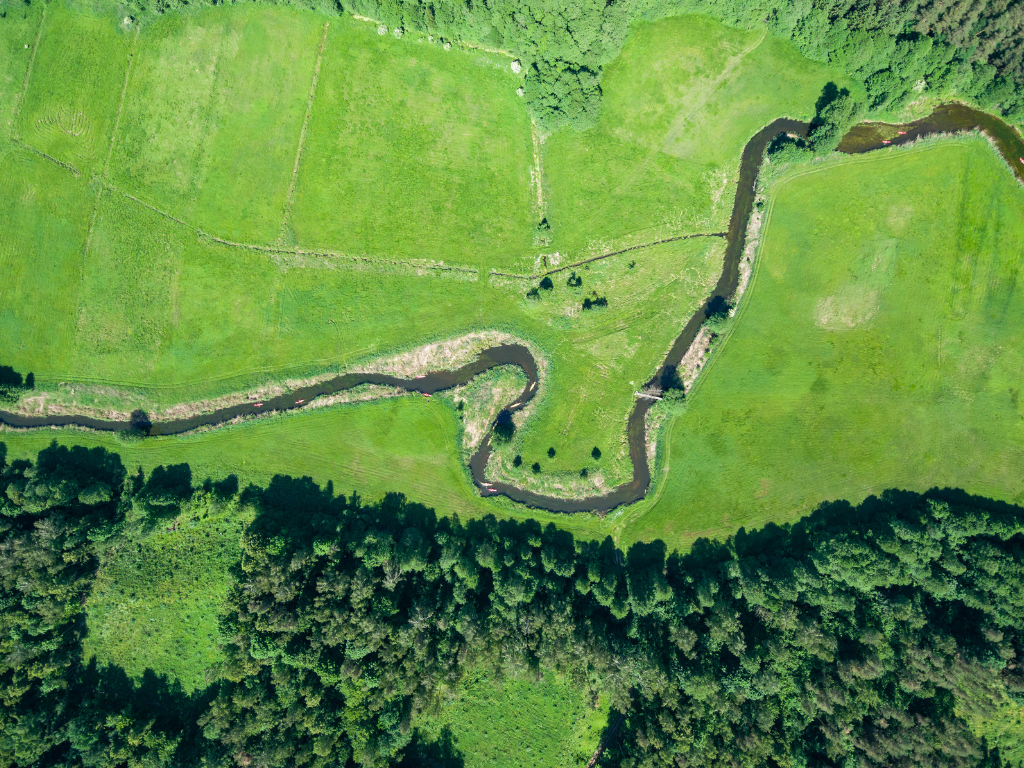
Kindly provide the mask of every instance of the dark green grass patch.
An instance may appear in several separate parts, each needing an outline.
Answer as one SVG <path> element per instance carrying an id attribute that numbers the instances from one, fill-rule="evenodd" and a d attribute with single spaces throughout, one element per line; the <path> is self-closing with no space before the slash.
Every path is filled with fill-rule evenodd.
<path id="1" fill-rule="evenodd" d="M 82 650 L 86 659 L 95 656 L 100 664 L 114 664 L 138 679 L 149 668 L 179 681 L 187 691 L 207 687 L 206 670 L 221 659 L 218 619 L 230 582 L 228 568 L 239 560 L 239 541 L 245 521 L 234 505 L 218 509 L 215 503 L 202 499 L 175 521 L 165 520 L 156 532 L 136 542 L 126 542 L 106 555 L 87 605 L 88 632 Z"/>
<path id="2" fill-rule="evenodd" d="M 472 677 L 452 695 L 425 732 L 437 738 L 449 734 L 455 753 L 464 758 L 466 768 L 568 768 L 585 766 L 596 749 L 608 718 L 607 701 L 592 702 L 568 683 L 551 674 L 547 674 L 536 683 L 515 679 L 500 682 L 483 675 Z"/>

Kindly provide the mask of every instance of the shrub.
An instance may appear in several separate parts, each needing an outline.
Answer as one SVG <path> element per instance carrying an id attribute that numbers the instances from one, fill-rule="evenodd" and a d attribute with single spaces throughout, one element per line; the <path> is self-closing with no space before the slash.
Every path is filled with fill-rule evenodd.
<path id="1" fill-rule="evenodd" d="M 599 448 L 596 445 L 591 452 L 592 457 L 596 460 L 600 459 L 602 454 Z"/>
<path id="2" fill-rule="evenodd" d="M 522 464 L 522 460 L 521 455 L 518 454 L 514 457 L 513 462 L 513 466 L 517 468 L 521 466 Z"/>
<path id="3" fill-rule="evenodd" d="M 538 462 L 534 462 L 531 467 L 532 470 L 534 474 L 539 474 L 541 470 L 540 464 Z"/>
<path id="4" fill-rule="evenodd" d="M 515 427 L 511 412 L 508 408 L 504 408 L 499 413 L 496 419 L 494 427 L 494 431 L 498 439 L 506 442 L 511 439 L 515 429 Z"/>
<path id="5" fill-rule="evenodd" d="M 556 456 L 556 451 L 554 447 L 549 447 L 547 454 L 549 458 L 554 458 L 555 454 Z"/>
<path id="6" fill-rule="evenodd" d="M 588 469 L 584 467 L 585 468 L 582 468 L 580 472 L 580 476 L 583 478 L 587 478 L 588 476 Z"/>
<path id="7" fill-rule="evenodd" d="M 546 290 L 553 290 L 553 283 L 549 277 L 544 277 L 541 281 L 539 285 L 540 288 Z"/>
<path id="8" fill-rule="evenodd" d="M 582 284 L 582 277 L 578 275 L 573 271 L 567 281 L 567 285 L 571 287 L 580 287 Z"/>

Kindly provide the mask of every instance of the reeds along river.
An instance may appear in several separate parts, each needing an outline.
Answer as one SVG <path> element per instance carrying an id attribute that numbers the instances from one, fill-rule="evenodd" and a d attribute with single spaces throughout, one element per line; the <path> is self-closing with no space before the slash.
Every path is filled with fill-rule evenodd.
<path id="1" fill-rule="evenodd" d="M 511 344 L 483 350 L 476 360 L 454 371 L 436 371 L 419 378 L 405 379 L 383 374 L 351 373 L 255 404 L 246 403 L 187 418 L 144 424 L 148 435 L 175 435 L 206 426 L 215 426 L 239 418 L 300 407 L 316 398 L 368 384 L 396 387 L 429 395 L 467 382 L 479 374 L 497 366 L 518 365 L 528 378 L 526 388 L 507 408 L 513 412 L 520 410 L 536 395 L 538 370 L 535 359 L 525 346 Z M 732 297 L 738 287 L 740 262 L 744 249 L 747 224 L 753 209 L 757 175 L 767 146 L 780 132 L 806 135 L 810 124 L 785 118 L 773 122 L 753 136 L 743 150 L 735 199 L 727 235 L 723 269 L 713 293 L 684 326 L 662 365 L 647 384 L 654 385 L 678 366 L 708 316 L 711 303 Z M 855 154 L 908 143 L 929 135 L 964 132 L 979 129 L 989 135 L 1018 178 L 1024 181 L 1024 142 L 1016 130 L 997 117 L 956 103 L 938 106 L 928 117 L 904 125 L 860 124 L 850 130 L 839 145 L 839 152 Z M 528 506 L 556 512 L 604 512 L 643 499 L 652 480 L 647 459 L 646 415 L 654 401 L 638 396 L 627 422 L 629 452 L 633 468 L 633 479 L 603 495 L 577 499 L 564 499 L 542 495 L 504 483 L 490 483 L 485 476 L 491 449 L 489 434 L 469 462 L 473 479 L 484 496 L 503 495 Z M 121 431 L 133 426 L 131 421 L 105 420 L 73 415 L 34 417 L 0 411 L 0 422 L 17 428 L 79 426 L 101 431 Z"/>

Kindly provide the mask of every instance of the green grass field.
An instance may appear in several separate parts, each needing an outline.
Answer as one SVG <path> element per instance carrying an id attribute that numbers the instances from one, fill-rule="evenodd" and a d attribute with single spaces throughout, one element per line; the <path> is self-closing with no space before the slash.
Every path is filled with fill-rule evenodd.
<path id="1" fill-rule="evenodd" d="M 515 91 L 521 81 L 511 72 L 509 58 L 480 51 L 448 51 L 412 33 L 399 40 L 390 35 L 380 36 L 371 25 L 342 18 L 331 22 L 296 186 L 289 236 L 302 247 L 339 250 L 345 253 L 432 260 L 503 269 L 522 267 L 530 262 L 535 218 L 529 172 L 532 161 L 529 119 Z"/>
<path id="2" fill-rule="evenodd" d="M 116 17 L 87 13 L 49 6 L 19 122 L 26 142 L 101 177 L 65 212 L 55 253 L 83 255 L 46 261 L 45 270 L 18 263 L 18 283 L 0 286 L 0 306 L 45 307 L 61 333 L 12 317 L 3 363 L 35 374 L 38 388 L 65 406 L 158 411 L 174 404 L 218 397 L 273 381 L 358 366 L 378 356 L 480 329 L 498 328 L 534 343 L 550 365 L 533 417 L 522 425 L 512 449 L 527 461 L 517 472 L 507 460 L 504 475 L 543 491 L 590 495 L 631 477 L 623 429 L 635 389 L 651 375 L 679 328 L 706 294 L 720 267 L 721 240 L 692 240 L 639 250 L 582 268 L 583 286 L 570 289 L 562 272 L 537 302 L 525 299 L 531 282 L 488 275 L 488 268 L 529 272 L 568 261 L 567 254 L 540 253 L 534 244 L 536 209 L 530 124 L 506 57 L 478 50 L 445 50 L 411 33 L 399 40 L 364 23 L 296 11 L 240 6 L 169 15 L 137 28 Z M 670 112 L 707 127 L 716 115 L 745 116 L 725 149 L 713 131 L 685 132 L 708 149 L 710 166 L 664 152 L 666 172 L 696 192 L 691 207 L 710 221 L 729 205 L 729 177 L 745 131 L 778 114 L 810 107 L 830 71 L 795 58 L 790 48 L 690 17 L 643 26 L 609 73 L 604 133 L 648 153 L 666 128 L 650 116 Z M 568 133 L 549 138 L 542 151 L 547 204 L 603 209 L 602 222 L 648 221 L 612 232 L 596 228 L 586 254 L 650 226 L 662 234 L 687 230 L 677 208 L 653 206 L 654 193 L 613 200 L 583 200 L 580 179 L 567 174 L 579 159 L 557 159 L 558 141 L 590 140 Z M 10 196 L 11 218 L 26 225 L 4 236 L 4 251 L 14 259 L 54 225 L 55 213 L 22 201 L 24 192 Z M 743 87 L 704 90 L 698 104 L 664 96 L 689 69 L 675 61 L 685 53 L 706 58 L 694 78 L 740 72 Z M 64 171 L 64 180 L 21 159 L 2 182 L 23 191 L 45 178 L 46 193 L 62 200 L 85 189 L 85 179 Z M 59 95 L 78 78 L 87 84 L 71 106 L 86 116 L 90 134 L 29 133 L 44 115 L 68 109 Z M 762 69 L 782 63 L 792 74 L 765 96 Z M 478 267 L 477 274 L 436 272 L 422 267 L 441 260 Z M 57 36 L 91 36 L 75 53 L 53 50 Z M 608 309 L 581 313 L 583 297 L 606 296 Z M 294 245 L 338 251 L 338 255 L 274 252 Z M 264 251 L 219 244 L 205 235 L 272 248 Z M 14 104 L 19 77 L 12 76 L 3 97 Z M 732 61 L 749 47 L 750 72 Z M 636 159 L 609 152 L 608 168 Z M 592 474 L 589 484 L 570 487 L 584 467 Z M 671 59 L 664 59 L 664 41 L 679 39 Z M 535 460 L 544 466 L 539 477 L 525 470 Z M 604 452 L 599 465 L 589 458 L 594 445 Z M 671 163 L 699 164 L 696 175 Z"/>
<path id="3" fill-rule="evenodd" d="M 545 143 L 544 164 L 553 249 L 573 253 L 655 240 L 666 235 L 726 230 L 733 202 L 735 179 L 743 146 L 760 128 L 780 116 L 808 119 L 826 82 L 856 89 L 839 71 L 801 57 L 792 46 L 758 32 L 732 29 L 700 16 L 683 16 L 635 26 L 619 57 L 608 66 L 602 80 L 603 106 L 599 125 L 581 134 L 561 131 Z"/>
<path id="4" fill-rule="evenodd" d="M 483 675 L 472 676 L 443 706 L 441 712 L 424 728 L 426 737 L 442 741 L 447 737 L 455 753 L 464 759 L 466 768 L 584 768 L 597 747 L 609 717 L 607 702 L 602 697 L 593 703 L 570 685 L 550 673 L 537 682 L 514 679 L 497 682 Z"/>
<path id="5" fill-rule="evenodd" d="M 754 280 L 729 336 L 683 414 L 675 420 L 664 460 L 668 470 L 658 496 L 641 512 L 625 512 L 628 538 L 662 538 L 677 543 L 799 517 L 829 499 L 855 502 L 890 487 L 921 491 L 938 484 L 1017 503 L 1024 502 L 1024 413 L 1019 404 L 1020 372 L 1024 366 L 1024 329 L 1019 322 L 1024 305 L 1016 287 L 1024 253 L 1024 192 L 983 138 L 964 138 L 800 168 L 775 184 Z"/>
<path id="6" fill-rule="evenodd" d="M 111 166 L 111 181 L 120 188 L 208 233 L 227 239 L 261 243 L 275 242 L 279 235 L 324 20 L 316 16 L 284 8 L 241 6 L 226 14 L 215 9 L 189 15 L 171 14 L 144 29 L 131 75 Z"/>
<path id="7" fill-rule="evenodd" d="M 26 143 L 84 172 L 101 171 L 106 159 L 116 120 L 132 43 L 132 32 L 120 28 L 109 19 L 73 10 L 57 1 L 48 6 L 29 83 L 16 127 L 19 135 Z"/>

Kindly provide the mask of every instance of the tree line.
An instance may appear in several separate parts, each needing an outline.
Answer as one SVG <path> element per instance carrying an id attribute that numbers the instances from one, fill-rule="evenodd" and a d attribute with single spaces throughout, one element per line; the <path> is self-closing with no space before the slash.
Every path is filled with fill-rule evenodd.
<path id="1" fill-rule="evenodd" d="M 31 461 L 0 462 L 0 764 L 24 766 L 384 766 L 406 760 L 417 747 L 417 728 L 469 669 L 485 668 L 500 678 L 556 671 L 582 689 L 604 691 L 626 718 L 601 763 L 629 768 L 796 765 L 914 767 L 1000 766 L 1000 756 L 973 733 L 970 718 L 988 714 L 1004 694 L 1024 702 L 1024 509 L 953 491 L 890 492 L 859 504 L 829 503 L 796 524 L 739 532 L 725 541 L 699 540 L 688 553 L 668 552 L 663 542 L 633 544 L 623 554 L 611 540 L 587 541 L 536 521 L 458 520 L 392 494 L 372 505 L 302 479 L 278 476 L 264 488 L 228 482 L 194 487 L 187 466 L 129 473 L 113 452 L 51 446 Z M 221 504 L 230 496 L 252 512 L 221 621 L 225 655 L 206 691 L 190 696 L 152 673 L 140 681 L 81 659 L 85 603 L 105 553 L 123 539 L 139 540 L 187 506 Z"/>
<path id="2" fill-rule="evenodd" d="M 466 40 L 502 48 L 523 59 L 525 76 L 524 94 L 536 121 L 549 130 L 567 125 L 582 128 L 594 124 L 600 110 L 600 79 L 604 66 L 618 54 L 634 21 L 701 12 L 732 26 L 748 29 L 765 28 L 772 34 L 792 41 L 811 59 L 830 62 L 864 84 L 870 110 L 894 109 L 922 92 L 964 97 L 1019 124 L 1024 123 L 1024 4 L 1017 0 L 897 0 L 881 3 L 870 0 L 647 0 L 553 2 L 549 0 L 462 0 L 453 3 L 434 0 L 259 0 L 296 5 L 333 13 L 346 12 L 378 19 L 391 26 L 423 30 L 443 40 Z M 126 6 L 138 12 L 153 11 L 161 13 L 193 5 L 218 4 L 218 0 L 128 0 Z"/>

